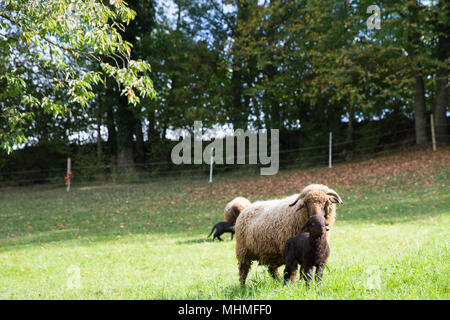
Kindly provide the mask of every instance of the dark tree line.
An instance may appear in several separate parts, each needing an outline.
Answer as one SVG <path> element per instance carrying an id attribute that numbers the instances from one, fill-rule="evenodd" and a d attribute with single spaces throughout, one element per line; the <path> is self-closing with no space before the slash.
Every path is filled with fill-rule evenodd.
<path id="1" fill-rule="evenodd" d="M 324 0 L 300 1 L 274 0 L 201 0 L 197 1 L 173 0 L 169 9 L 164 9 L 167 1 L 128 1 L 128 5 L 138 13 L 122 33 L 123 38 L 132 44 L 131 57 L 149 62 L 156 98 L 143 98 L 135 108 L 127 103 L 127 98 L 111 78 L 96 86 L 94 100 L 86 107 L 71 106 L 68 117 L 53 118 L 45 114 L 37 114 L 34 122 L 27 130 L 29 145 L 38 146 L 54 145 L 60 154 L 80 153 L 97 164 L 115 163 L 120 165 L 169 160 L 171 144 L 166 136 L 175 128 L 192 129 L 195 120 L 201 120 L 204 127 L 227 125 L 232 128 L 279 129 L 282 149 L 327 144 L 328 132 L 332 131 L 337 140 L 348 142 L 346 152 L 352 152 L 353 141 L 397 128 L 402 129 L 414 127 L 416 145 L 429 143 L 429 114 L 434 113 L 438 144 L 448 143 L 448 129 L 449 23 L 449 3 L 445 1 L 384 1 L 379 3 L 381 24 L 379 29 L 368 29 L 367 20 L 371 15 L 366 10 L 374 1 L 346 1 Z M 84 130 L 91 139 L 90 143 L 77 143 L 68 138 Z M 89 62 L 85 67 L 93 70 L 100 67 Z M 44 95 L 51 90 L 44 85 L 40 89 Z"/>

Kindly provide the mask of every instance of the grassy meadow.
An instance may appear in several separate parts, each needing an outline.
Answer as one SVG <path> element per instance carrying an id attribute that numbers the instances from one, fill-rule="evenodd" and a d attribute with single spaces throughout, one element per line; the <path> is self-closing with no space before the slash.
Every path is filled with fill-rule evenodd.
<path id="1" fill-rule="evenodd" d="M 360 162 L 340 164 L 331 169 L 323 168 L 282 171 L 277 176 L 238 175 L 218 176 L 212 185 L 208 184 L 208 177 L 193 179 L 186 177 L 168 178 L 142 184 L 77 185 L 75 176 L 71 192 L 67 194 L 63 185 L 59 189 L 42 186 L 0 189 L 0 299 L 450 299 L 449 249 L 450 221 L 450 148 L 443 148 L 434 153 L 428 149 L 407 151 Z M 297 192 L 309 183 L 324 183 L 339 192 L 345 204 L 337 209 L 337 221 L 331 233 L 331 253 L 321 286 L 306 287 L 301 281 L 283 288 L 282 282 L 271 279 L 265 268 L 254 263 L 244 288 L 239 287 L 235 243 L 227 233 L 223 235 L 224 242 L 212 242 L 207 236 L 215 223 L 223 219 L 223 208 L 228 201 L 240 194 L 252 201 L 281 197 Z"/>

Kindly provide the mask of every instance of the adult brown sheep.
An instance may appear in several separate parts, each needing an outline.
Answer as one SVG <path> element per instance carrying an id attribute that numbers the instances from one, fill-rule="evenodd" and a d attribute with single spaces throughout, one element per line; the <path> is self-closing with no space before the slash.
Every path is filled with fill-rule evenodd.
<path id="1" fill-rule="evenodd" d="M 243 197 L 236 197 L 236 198 L 232 200 L 225 206 L 224 213 L 224 219 L 226 222 L 235 223 L 237 218 L 242 211 L 243 210 L 251 204 L 251 202 L 247 199 Z"/>
<path id="2" fill-rule="evenodd" d="M 283 199 L 255 202 L 245 208 L 237 218 L 235 227 L 236 245 L 236 254 L 238 261 L 240 284 L 243 286 L 251 266 L 252 261 L 257 261 L 262 265 L 268 266 L 270 276 L 279 277 L 277 268 L 284 264 L 283 251 L 287 240 L 299 234 L 303 226 L 310 216 L 323 215 L 326 220 L 328 228 L 332 228 L 335 222 L 336 210 L 336 203 L 343 203 L 337 192 L 322 184 L 313 184 L 304 188 L 300 194 L 295 194 Z M 294 282 L 296 275 L 292 274 L 291 278 Z M 329 231 L 326 239 L 329 241 Z"/>

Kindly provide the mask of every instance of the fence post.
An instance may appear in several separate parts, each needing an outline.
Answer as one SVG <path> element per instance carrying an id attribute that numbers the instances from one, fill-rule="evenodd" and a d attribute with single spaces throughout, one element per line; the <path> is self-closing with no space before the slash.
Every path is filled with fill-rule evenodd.
<path id="1" fill-rule="evenodd" d="M 434 151 L 436 151 L 436 146 L 435 133 L 434 122 L 434 118 L 433 114 L 430 114 L 431 131 L 432 141 L 433 152 Z"/>
<path id="2" fill-rule="evenodd" d="M 210 169 L 210 174 L 209 183 L 212 183 L 213 182 L 212 178 L 213 180 L 213 156 L 214 148 L 211 148 L 211 154 Z"/>
<path id="3" fill-rule="evenodd" d="M 329 166 L 327 167 L 332 168 L 332 132 L 329 132 Z"/>
<path id="4" fill-rule="evenodd" d="M 70 190 L 71 178 L 71 159 L 70 156 L 67 160 L 67 173 L 66 178 L 67 192 L 71 191 Z"/>

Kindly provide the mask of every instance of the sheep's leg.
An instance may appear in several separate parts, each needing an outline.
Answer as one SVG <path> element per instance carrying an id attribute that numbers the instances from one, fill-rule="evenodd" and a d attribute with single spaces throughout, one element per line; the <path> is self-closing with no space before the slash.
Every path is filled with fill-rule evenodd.
<path id="1" fill-rule="evenodd" d="M 251 266 L 251 260 L 244 258 L 243 260 L 239 261 L 239 270 L 240 282 L 241 286 L 245 286 L 244 285 Z"/>
<path id="2" fill-rule="evenodd" d="M 239 276 L 240 284 L 243 287 L 245 284 L 246 279 L 251 266 L 252 261 L 249 256 L 247 248 L 242 244 L 242 240 L 237 238 L 236 243 L 236 257 L 238 261 Z"/>
<path id="3" fill-rule="evenodd" d="M 235 234 L 231 233 L 231 240 L 233 240 L 233 237 L 234 235 Z"/>

